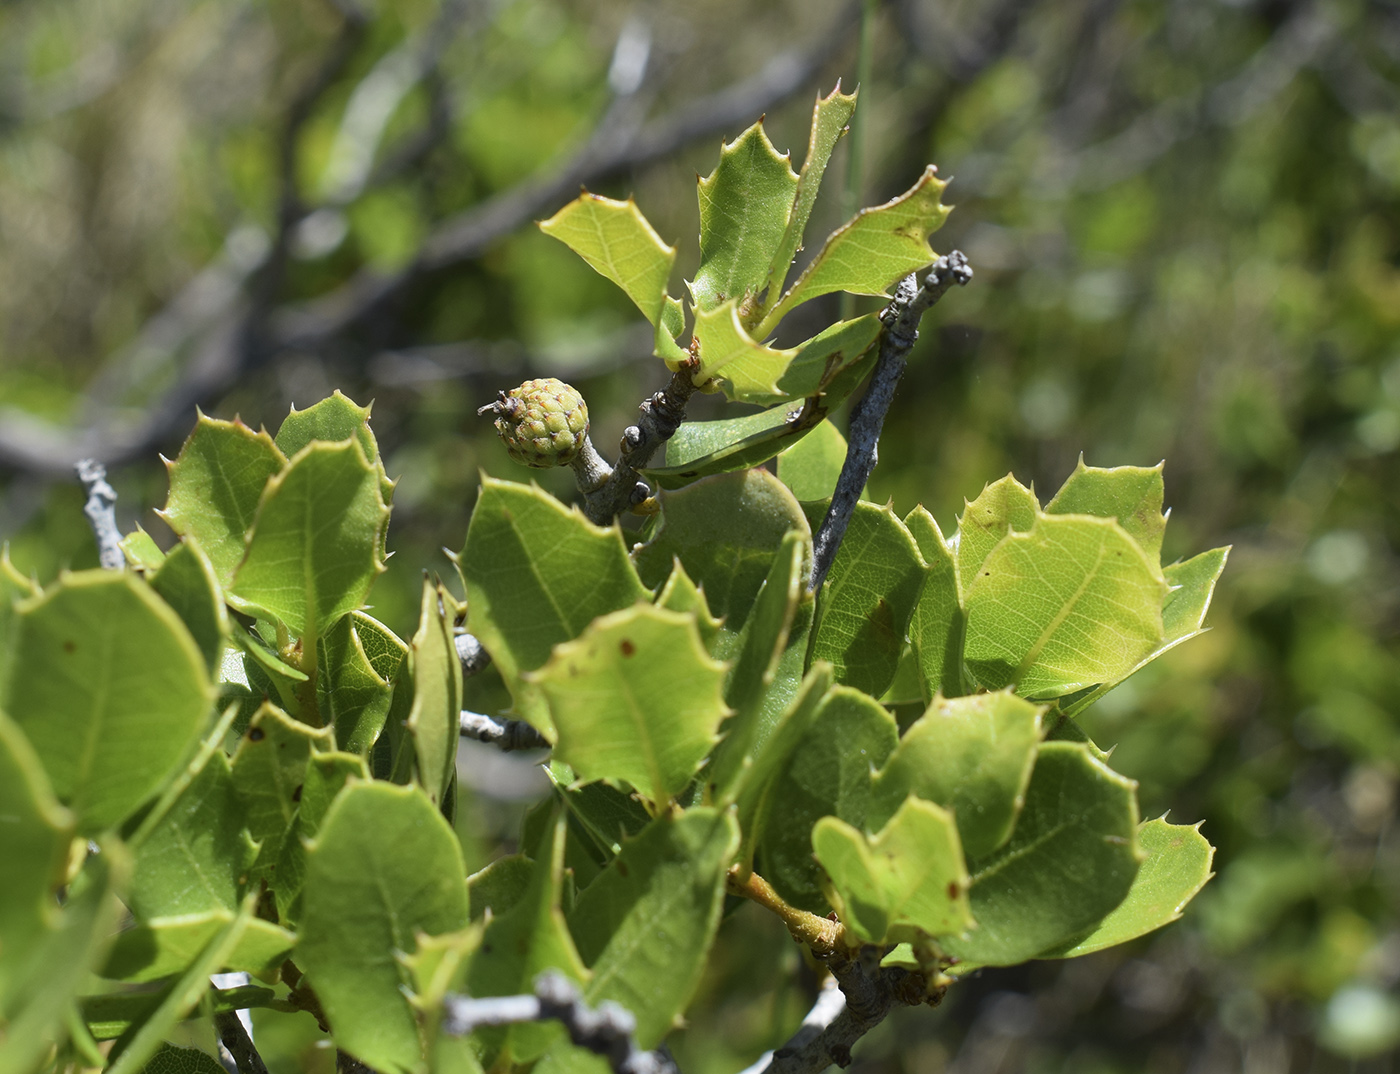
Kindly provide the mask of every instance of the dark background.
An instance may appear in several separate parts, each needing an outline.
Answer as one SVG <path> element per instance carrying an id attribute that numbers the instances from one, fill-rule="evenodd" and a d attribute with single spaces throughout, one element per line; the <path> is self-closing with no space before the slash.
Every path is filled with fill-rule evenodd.
<path id="1" fill-rule="evenodd" d="M 1204 822 L 1219 873 L 1179 923 L 1146 940 L 1085 959 L 986 973 L 955 988 L 940 1011 L 903 1011 L 855 1050 L 861 1072 L 1390 1071 L 1400 1030 L 1395 817 L 1400 399 L 1400 5 L 1219 0 L 897 0 L 868 4 L 874 58 L 855 135 L 840 147 L 810 234 L 838 224 L 849 148 L 860 139 L 862 204 L 893 197 L 936 161 L 957 207 L 934 247 L 964 249 L 978 275 L 931 314 L 891 415 L 870 491 L 904 512 L 923 501 L 948 531 L 964 500 L 1009 470 L 1048 496 L 1083 454 L 1091 465 L 1167 463 L 1168 560 L 1224 543 L 1235 546 L 1205 635 L 1153 665 L 1082 717 L 1119 769 L 1140 781 L 1143 815 Z M 712 169 L 718 146 L 766 111 L 771 138 L 801 161 L 813 95 L 857 80 L 861 7 L 832 2 L 506 0 L 10 0 L 0 5 L 0 530 L 17 565 L 43 579 L 97 562 L 70 464 L 88 454 L 109 463 L 124 529 L 138 521 L 164 542 L 162 454 L 175 455 L 195 410 L 269 424 L 337 388 L 368 402 L 396 490 L 390 571 L 375 588 L 376 615 L 408 631 L 422 568 L 449 570 L 439 548 L 460 548 L 480 469 L 522 480 L 474 409 L 531 374 L 561 375 L 585 391 L 606 454 L 642 397 L 666 380 L 627 299 L 532 225 L 587 186 L 637 200 L 663 237 L 681 246 L 673 290 L 697 263 L 694 176 Z M 679 1051 L 686 1074 L 733 1072 L 785 1037 L 805 1010 L 812 981 L 780 928 L 746 911 L 731 920 Z M 475 780 L 460 823 L 473 861 L 484 862 L 520 812 L 515 770 Z M 294 1019 L 268 1015 L 259 1032 L 275 1074 L 324 1065 Z M 567 473 L 538 477 L 567 498 Z"/>

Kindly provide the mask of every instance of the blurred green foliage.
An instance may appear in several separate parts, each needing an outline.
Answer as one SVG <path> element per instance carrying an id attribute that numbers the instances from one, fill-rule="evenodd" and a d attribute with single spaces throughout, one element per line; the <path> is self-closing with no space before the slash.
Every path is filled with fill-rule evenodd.
<path id="1" fill-rule="evenodd" d="M 1122 951 L 982 975 L 955 988 L 940 1013 L 903 1012 L 856 1049 L 861 1070 L 1334 1070 L 1357 1058 L 1380 1070 L 1400 1040 L 1400 849 L 1394 826 L 1400 759 L 1400 453 L 1400 10 L 1392 4 L 1125 0 L 984 4 L 897 0 L 877 6 L 875 80 L 861 89 L 866 203 L 897 195 L 934 160 L 957 207 L 937 245 L 966 251 L 978 277 L 931 315 L 888 422 L 870 492 L 902 512 L 922 500 L 946 529 L 986 480 L 1008 472 L 1050 490 L 1082 454 L 1092 466 L 1167 463 L 1167 556 L 1233 543 L 1207 634 L 1153 665 L 1080 717 L 1140 787 L 1144 814 L 1205 821 L 1219 872 L 1181 923 Z M 220 265 L 243 281 L 224 302 L 265 302 L 269 319 L 367 272 L 398 272 L 454 217 L 568 160 L 612 107 L 627 40 L 650 48 L 649 74 L 631 101 L 655 117 L 759 72 L 775 53 L 830 42 L 830 57 L 768 115 L 769 136 L 798 155 L 813 94 L 855 74 L 855 23 L 832 2 L 501 0 L 371 3 L 362 32 L 342 38 L 343 11 L 327 0 L 10 0 L 0 15 L 0 425 L 19 438 L 35 419 L 83 428 L 100 416 L 140 415 L 196 365 L 195 337 L 162 335 L 161 324 L 202 316 L 193 279 L 215 303 Z M 257 424 L 341 389 L 368 399 L 396 495 L 390 573 L 376 586 L 377 616 L 411 634 L 422 566 L 445 571 L 439 548 L 459 547 L 481 469 L 517 477 L 476 408 L 529 375 L 565 376 L 585 393 L 604 452 L 665 373 L 625 296 L 529 226 L 415 284 L 355 331 L 257 356 L 230 390 L 194 395 L 158 446 L 173 458 L 195 405 Z M 813 979 L 781 932 L 746 908 L 733 916 L 679 1054 L 687 1074 L 733 1070 L 785 1039 L 808 1005 Z M 97 562 L 76 483 L 4 456 L 0 527 L 17 565 L 43 578 Z M 685 263 L 698 222 L 688 178 L 713 160 L 716 133 L 640 167 L 615 169 L 589 188 L 636 200 Z M 461 810 L 469 866 L 515 836 L 522 804 L 486 788 Z M 113 471 L 121 518 L 160 535 L 165 476 L 151 453 Z M 290 189 L 281 162 L 289 106 L 340 40 L 347 51 L 291 140 Z M 275 1073 L 305 1068 L 294 1017 L 263 1014 L 258 1034 Z M 277 278 L 236 275 L 276 238 L 289 188 L 308 216 L 282 236 L 291 252 Z M 836 191 L 817 206 L 813 234 L 837 223 Z M 468 702 L 487 707 L 500 684 L 485 676 Z M 568 498 L 569 476 L 546 472 L 541 483 Z"/>

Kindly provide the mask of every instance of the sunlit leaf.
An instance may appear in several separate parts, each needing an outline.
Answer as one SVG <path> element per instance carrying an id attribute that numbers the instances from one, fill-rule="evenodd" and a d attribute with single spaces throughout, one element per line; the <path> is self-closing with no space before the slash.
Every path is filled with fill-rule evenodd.
<path id="1" fill-rule="evenodd" d="M 547 696 L 557 736 L 555 755 L 573 768 L 580 780 L 627 781 L 659 808 L 684 787 L 716 740 L 716 730 L 727 711 L 721 692 L 725 668 L 707 654 L 691 617 L 643 604 L 598 618 L 577 640 L 557 645 L 551 659 L 532 677 Z"/>
<path id="2" fill-rule="evenodd" d="M 912 655 L 918 669 L 924 702 L 931 701 L 936 695 L 959 696 L 967 691 L 963 660 L 965 621 L 956 558 L 946 542 L 936 520 L 920 505 L 904 520 L 928 567 L 910 617 L 908 632 Z"/>
<path id="3" fill-rule="evenodd" d="M 910 796 L 878 834 L 868 839 L 859 829 L 834 817 L 823 817 L 812 831 L 812 848 L 829 878 L 830 895 L 844 926 L 866 942 L 905 942 L 915 937 L 917 931 L 936 936 L 959 933 L 972 924 L 967 895 L 968 876 L 951 813 L 935 804 Z"/>
<path id="4" fill-rule="evenodd" d="M 580 896 L 567 920 L 581 956 L 593 972 L 585 988 L 585 1000 L 593 1006 L 610 999 L 628 1009 L 637 1019 L 636 1039 L 640 1048 L 654 1048 L 670 1029 L 674 1018 L 682 1012 L 698 986 L 719 921 L 724 898 L 724 877 L 738 843 L 738 828 L 730 814 L 707 808 L 694 808 L 678 816 L 662 815 L 622 846 L 621 853 Z"/>
<path id="5" fill-rule="evenodd" d="M 785 450 L 778 456 L 777 473 L 779 480 L 789 487 L 798 500 L 830 500 L 844 463 L 847 450 L 847 440 L 829 419 L 817 425 L 805 439 Z"/>
<path id="6" fill-rule="evenodd" d="M 179 615 L 202 652 L 212 675 L 218 669 L 229 632 L 228 614 L 213 566 L 193 537 L 187 537 L 166 556 L 158 569 L 149 577 L 152 587 Z"/>
<path id="7" fill-rule="evenodd" d="M 766 402 L 779 393 L 777 382 L 798 352 L 797 348 L 778 350 L 765 346 L 750 335 L 740 320 L 739 298 L 731 298 L 711 308 L 697 310 L 694 333 L 699 345 L 700 366 L 694 375 L 695 383 L 703 385 L 717 375 L 728 378 L 727 393 L 732 399 L 748 402 Z M 733 377 L 729 376 L 731 365 L 739 366 Z"/>
<path id="8" fill-rule="evenodd" d="M 430 800 L 439 805 L 444 801 L 455 773 L 461 707 L 462 679 L 461 666 L 453 642 L 453 622 L 443 587 L 423 578 L 419 627 L 412 640 L 409 658 L 412 662 L 414 693 L 407 726 L 413 741 L 418 778 Z"/>
<path id="9" fill-rule="evenodd" d="M 1149 559 L 1155 561 L 1159 558 L 1166 519 L 1162 511 L 1164 493 L 1161 463 L 1152 468 L 1123 466 L 1107 469 L 1086 466 L 1081 455 L 1074 471 L 1044 509 L 1047 514 L 1083 514 L 1117 519 L 1124 529 L 1142 548 Z"/>
<path id="10" fill-rule="evenodd" d="M 338 621 L 321 640 L 320 675 L 318 679 L 319 701 L 322 718 L 334 725 L 337 745 L 348 752 L 367 753 L 380 733 L 391 704 L 394 679 L 407 652 L 407 646 L 386 627 L 363 612 L 355 612 Z"/>
<path id="11" fill-rule="evenodd" d="M 1039 514 L 1039 505 L 1034 493 L 1009 475 L 986 486 L 976 500 L 967 503 L 959 522 L 956 551 L 959 591 L 964 597 L 974 581 L 984 560 L 1009 532 L 1023 533 L 1030 530 Z"/>
<path id="12" fill-rule="evenodd" d="M 1160 570 L 1114 520 L 1075 516 L 1041 516 L 1029 532 L 1009 534 L 986 558 L 966 596 L 967 618 L 965 660 L 979 682 L 990 689 L 1010 685 L 1026 697 L 1055 697 L 1097 684 L 1119 680 L 1160 644 L 1163 634 L 1161 605 L 1168 589 Z"/>

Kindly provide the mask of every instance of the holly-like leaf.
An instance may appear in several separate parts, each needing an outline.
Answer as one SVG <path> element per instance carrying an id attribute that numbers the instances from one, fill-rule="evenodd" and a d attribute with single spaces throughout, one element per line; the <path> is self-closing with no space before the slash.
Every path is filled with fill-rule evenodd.
<path id="1" fill-rule="evenodd" d="M 259 638 L 255 636 L 236 619 L 230 619 L 230 637 L 243 656 L 242 669 L 248 682 L 252 697 L 278 698 L 288 711 L 302 711 L 304 695 L 299 686 L 310 679 L 305 672 L 285 661 Z"/>
<path id="2" fill-rule="evenodd" d="M 1163 634 L 1161 605 L 1168 589 L 1159 568 L 1114 520 L 1077 516 L 1041 516 L 1029 532 L 1009 534 L 986 558 L 966 596 L 967 619 L 965 660 L 980 684 L 992 689 L 1010 685 L 1026 697 L 1055 697 L 1123 677 L 1160 644 Z"/>
<path id="3" fill-rule="evenodd" d="M 0 861 L 4 861 L 6 878 L 0 889 L 0 1008 L 6 1008 L 5 997 L 11 993 L 29 953 L 55 923 L 58 915 L 55 894 L 64 881 L 68 850 L 73 834 L 73 817 L 55 798 L 41 763 L 27 739 L 10 719 L 0 712 L 0 819 Z"/>
<path id="4" fill-rule="evenodd" d="M 763 722 L 765 696 L 773 683 L 779 661 L 786 648 L 800 604 L 806 596 L 805 581 L 810 572 L 811 550 L 809 542 L 798 532 L 790 532 L 773 559 L 772 566 L 744 628 L 740 648 L 725 685 L 725 701 L 735 712 L 723 727 L 723 741 L 714 752 L 707 782 L 716 801 L 729 801 L 735 781 L 753 753 L 773 730 Z"/>
<path id="5" fill-rule="evenodd" d="M 261 847 L 254 872 L 257 878 L 273 870 L 301 799 L 307 765 L 313 750 L 330 748 L 330 729 L 315 729 L 292 719 L 274 705 L 265 703 L 254 715 L 240 741 L 232 762 L 232 785 L 243 802 L 250 834 Z"/>
<path id="6" fill-rule="evenodd" d="M 556 644 L 575 639 L 593 619 L 652 597 L 629 560 L 619 527 L 597 527 L 537 487 L 485 478 L 458 562 L 466 589 L 470 630 L 486 647 L 511 692 L 519 714 L 548 736 L 554 733 L 547 706 L 539 687 L 527 681 L 524 674 L 542 667 Z M 668 556 L 663 575 L 655 583 L 659 586 L 671 566 Z"/>
<path id="7" fill-rule="evenodd" d="M 243 805 L 235 790 L 227 757 L 221 750 L 208 753 L 202 767 L 156 824 L 143 830 L 135 849 L 134 871 L 127 902 L 138 921 L 149 924 L 164 918 L 198 914 L 213 910 L 235 911 L 243 895 L 248 870 L 257 848 L 247 835 Z"/>
<path id="8" fill-rule="evenodd" d="M 830 897 L 845 927 L 862 940 L 878 943 L 911 941 L 920 932 L 934 936 L 960 933 L 973 923 L 967 896 L 969 880 L 952 814 L 935 804 L 910 796 L 879 833 L 868 839 L 859 829 L 834 817 L 823 817 L 812 831 L 812 847 L 827 876 Z"/>
<path id="9" fill-rule="evenodd" d="M 69 889 L 63 909 L 35 941 L 25 963 L 6 965 L 7 988 L 0 992 L 0 1023 L 6 1027 L 0 1038 L 0 1070 L 22 1072 L 44 1069 L 43 1058 L 50 1053 L 55 1041 L 65 1039 L 61 1028 L 89 974 L 101 961 L 125 911 L 115 894 L 123 890 L 130 866 L 124 847 L 115 840 L 100 841 L 98 854 L 90 856 Z"/>
<path id="10" fill-rule="evenodd" d="M 499 917 L 510 910 L 521 898 L 528 888 L 534 872 L 534 863 L 523 854 L 512 854 L 498 859 L 467 878 L 470 917 L 473 922 L 481 920 L 489 909 L 493 917 Z"/>
<path id="11" fill-rule="evenodd" d="M 637 1020 L 636 1039 L 640 1048 L 651 1049 L 661 1041 L 697 989 L 717 927 L 724 899 L 724 878 L 738 844 L 738 827 L 730 814 L 701 806 L 676 816 L 662 815 L 622 846 L 621 854 L 582 892 L 567 920 L 582 959 L 591 967 L 592 976 L 585 988 L 585 1000 L 592 1006 L 611 999 L 631 1011 Z"/>
<path id="12" fill-rule="evenodd" d="M 334 725 L 337 746 L 349 752 L 367 754 L 382 730 L 392 699 L 394 679 L 408 650 L 406 645 L 386 627 L 363 612 L 355 612 L 338 621 L 321 640 L 320 676 L 318 680 L 321 717 Z"/>
<path id="13" fill-rule="evenodd" d="M 951 809 L 956 821 L 962 846 L 969 858 L 982 858 L 1007 841 L 1023 804 L 1042 733 L 1040 708 L 1005 691 L 952 699 L 939 698 L 902 736 L 897 750 L 875 778 L 867 828 L 880 828 L 911 794 Z"/>
<path id="14" fill-rule="evenodd" d="M 879 698 L 893 681 L 908 623 L 927 568 L 909 531 L 889 507 L 858 501 L 843 541 L 831 567 L 817 605 L 817 617 L 808 654 L 809 661 L 821 659 L 833 663 L 837 680 Z M 813 519 L 826 512 L 826 503 L 809 504 Z"/>
<path id="15" fill-rule="evenodd" d="M 798 347 L 796 355 L 775 382 L 779 397 L 798 398 L 821 393 L 828 409 L 833 408 L 862 382 L 877 354 L 877 348 L 873 347 L 882 327 L 879 313 L 871 313 L 852 320 L 837 322 Z M 725 373 L 726 377 L 736 377 L 740 369 L 732 365 Z"/>
<path id="16" fill-rule="evenodd" d="M 561 241 L 586 261 L 594 270 L 620 287 L 653 326 L 660 322 L 667 297 L 667 284 L 676 254 L 675 247 L 666 245 L 630 198 L 620 201 L 585 192 L 538 226 L 543 232 Z"/>
<path id="17" fill-rule="evenodd" d="M 976 500 L 966 503 L 963 515 L 958 519 L 957 556 L 959 591 L 964 597 L 974 581 L 983 562 L 991 552 L 1009 532 L 1024 533 L 1031 529 L 1039 514 L 1039 505 L 1033 491 L 1018 483 L 1012 474 L 986 486 Z"/>
<path id="18" fill-rule="evenodd" d="M 147 532 L 138 525 L 134 531 L 122 539 L 120 546 L 127 562 L 132 568 L 150 573 L 156 571 L 164 560 L 165 554 Z"/>
<path id="19" fill-rule="evenodd" d="M 12 715 L 45 767 L 57 797 L 75 812 L 80 832 L 91 833 L 118 824 L 160 787 L 202 728 L 213 696 L 201 653 L 180 618 L 132 572 L 101 570 L 68 574 L 42 595 L 19 604 L 9 680 L 0 708 Z"/>
<path id="20" fill-rule="evenodd" d="M 776 477 L 760 469 L 706 478 L 662 497 L 661 522 L 649 541 L 634 552 L 638 572 L 648 585 L 659 586 L 668 577 L 674 559 L 679 559 L 692 579 L 703 588 L 711 612 L 723 620 L 715 654 L 726 660 L 737 654 L 740 636 L 755 599 L 768 574 L 773 557 L 790 531 L 796 530 L 810 541 L 810 527 L 798 503 Z"/>
<path id="21" fill-rule="evenodd" d="M 158 569 L 150 577 L 151 586 L 181 618 L 203 654 L 211 674 L 217 671 L 229 633 L 229 617 L 213 566 L 200 548 L 195 537 L 187 537 L 166 556 Z"/>
<path id="22" fill-rule="evenodd" d="M 306 767 L 295 820 L 288 834 L 283 840 L 276 866 L 274 894 L 280 918 L 286 925 L 295 926 L 300 919 L 300 898 L 306 875 L 306 846 L 317 834 L 333 800 L 352 780 L 368 781 L 370 774 L 364 758 L 358 755 L 332 751 L 312 754 Z"/>
<path id="23" fill-rule="evenodd" d="M 477 997 L 515 995 L 533 991 L 535 978 L 546 970 L 556 970 L 581 986 L 590 975 L 579 955 L 561 909 L 565 826 L 562 815 L 551 825 L 541 845 L 529 883 L 511 907 L 488 923 L 479 950 L 468 968 L 466 991 Z M 562 1033 L 558 1025 L 538 1024 L 518 1026 L 504 1032 L 478 1034 L 488 1043 L 488 1052 L 499 1052 L 501 1061 L 527 1062 L 537 1057 Z"/>
<path id="24" fill-rule="evenodd" d="M 799 180 L 791 168 L 788 154 L 779 155 L 769 140 L 760 120 L 721 150 L 720 161 L 711 175 L 698 181 L 701 260 L 690 288 L 697 315 L 712 311 L 730 299 L 742 301 L 763 287 L 788 225 Z"/>
<path id="25" fill-rule="evenodd" d="M 872 773 L 886 762 L 898 743 L 898 729 L 892 716 L 878 702 L 857 690 L 838 685 L 829 691 L 802 738 L 784 761 L 766 793 L 765 810 L 753 819 L 757 830 L 756 859 L 758 871 L 792 904 L 819 914 L 826 911 L 821 871 L 812 855 L 812 831 L 821 818 L 831 816 L 857 827 L 865 827 L 870 801 Z"/>
<path id="26" fill-rule="evenodd" d="M 1215 586 L 1225 566 L 1230 547 L 1222 547 L 1202 553 L 1189 560 L 1163 568 L 1163 575 L 1170 588 L 1163 604 L 1163 638 L 1161 644 L 1115 680 L 1107 681 L 1068 704 L 1062 703 L 1062 711 L 1072 717 L 1091 705 L 1120 682 L 1169 650 L 1205 632 L 1204 619 L 1210 604 Z"/>
<path id="27" fill-rule="evenodd" d="M 908 632 L 912 657 L 918 669 L 923 700 L 927 703 L 938 695 L 959 696 L 967 692 L 963 662 L 966 617 L 963 609 L 956 557 L 946 542 L 936 520 L 920 505 L 904 521 L 928 566 L 910 619 Z"/>
<path id="28" fill-rule="evenodd" d="M 939 941 L 944 950 L 962 960 L 961 972 L 976 965 L 1011 965 L 1030 959 L 1092 926 L 1124 900 L 1138 871 L 1136 785 L 1095 759 L 1086 745 L 1049 741 L 1040 745 L 1025 803 L 1010 840 L 993 854 L 969 861 L 971 908 L 978 927 L 962 937 L 951 936 Z"/>
<path id="29" fill-rule="evenodd" d="M 680 489 L 698 478 L 748 469 L 761 465 L 810 433 L 827 411 L 824 406 L 809 418 L 798 419 L 804 411 L 788 402 L 768 410 L 735 418 L 683 423 L 666 445 L 665 465 L 648 467 L 643 472 L 665 489 Z"/>
<path id="30" fill-rule="evenodd" d="M 136 924 L 118 934 L 100 971 L 100 976 L 131 983 L 153 981 L 183 972 L 236 918 L 235 910 L 216 909 L 194 914 L 156 918 Z M 232 948 L 226 951 L 217 969 L 265 975 L 276 971 L 296 943 L 295 934 L 271 922 L 255 918 L 248 922 Z"/>
<path id="31" fill-rule="evenodd" d="M 779 454 L 777 464 L 777 477 L 790 489 L 799 501 L 830 499 L 844 463 L 847 450 L 846 438 L 829 419 L 817 425 L 808 437 Z"/>
<path id="32" fill-rule="evenodd" d="M 1044 509 L 1046 514 L 1082 514 L 1117 519 L 1127 533 L 1141 546 L 1147 557 L 1155 562 L 1159 559 L 1166 519 L 1162 510 L 1164 495 L 1161 463 L 1152 468 L 1124 466 L 1108 469 L 1086 466 L 1081 455 L 1074 471 Z"/>
<path id="33" fill-rule="evenodd" d="M 296 455 L 286 469 L 267 483 L 243 560 L 229 594 L 243 611 L 262 612 L 281 620 L 309 651 L 337 619 L 361 607 L 376 576 L 383 570 L 380 553 L 388 512 L 381 494 L 378 470 L 368 460 L 358 440 L 352 439 L 337 443 L 312 442 Z"/>
<path id="34" fill-rule="evenodd" d="M 299 412 L 293 406 L 279 429 L 275 439 L 277 445 L 287 458 L 291 458 L 313 441 L 337 442 L 354 438 L 359 444 L 367 460 L 376 470 L 379 478 L 381 497 L 386 505 L 391 504 L 394 485 L 385 475 L 376 439 L 369 425 L 371 407 L 360 407 L 337 389 L 332 395 Z"/>
<path id="35" fill-rule="evenodd" d="M 462 687 L 461 665 L 454 646 L 452 615 L 448 610 L 447 597 L 440 583 L 433 585 L 426 576 L 423 580 L 419 627 L 412 641 L 409 659 L 412 663 L 414 687 L 413 703 L 406 724 L 413 740 L 417 778 L 431 802 L 442 805 L 455 774 Z"/>
<path id="36" fill-rule="evenodd" d="M 694 333 L 698 344 L 699 368 L 693 375 L 696 384 L 703 385 L 720 373 L 726 377 L 726 394 L 736 401 L 764 403 L 779 395 L 777 381 L 798 353 L 798 349 L 778 350 L 763 345 L 751 337 L 741 322 L 738 310 L 739 300 L 732 298 L 709 310 L 697 310 Z M 731 367 L 737 367 L 731 377 Z"/>
<path id="37" fill-rule="evenodd" d="M 462 929 L 468 922 L 468 904 L 463 863 L 458 838 L 434 805 L 415 787 L 399 787 L 376 781 L 349 786 L 336 797 L 308 854 L 297 959 L 312 983 L 334 1033 L 337 1045 L 373 1068 L 387 1072 L 415 1071 L 423 1058 L 415 1014 L 402 989 L 411 983 L 408 973 L 389 953 L 414 951 L 418 934 L 437 935 Z"/>
<path id="38" fill-rule="evenodd" d="M 793 205 L 783 237 L 770 267 L 766 287 L 765 311 L 775 305 L 782 293 L 784 283 L 796 252 L 801 249 L 805 230 L 830 157 L 856 106 L 857 94 L 841 94 L 839 81 L 827 97 L 818 95 L 814 109 L 807 151 L 798 179 Z"/>
<path id="39" fill-rule="evenodd" d="M 170 496 L 161 516 L 179 536 L 194 536 L 214 566 L 220 586 L 227 590 L 245 553 L 245 535 L 252 525 L 267 482 L 285 468 L 288 459 L 265 431 L 254 431 L 240 421 L 225 422 L 200 414 L 196 425 L 174 462 L 169 464 Z"/>
<path id="40" fill-rule="evenodd" d="M 1163 818 L 1143 823 L 1138 830 L 1138 844 L 1145 857 L 1126 897 L 1085 937 L 1042 953 L 1039 957 L 1071 958 L 1129 941 L 1181 918 L 1185 906 L 1213 875 L 1211 871 L 1214 849 L 1200 833 L 1198 825 L 1171 825 Z"/>
<path id="41" fill-rule="evenodd" d="M 711 614 L 703 592 L 688 575 L 680 561 L 675 560 L 671 574 L 655 599 L 656 605 L 676 612 L 693 614 L 700 637 L 707 650 L 711 649 L 717 636 L 721 622 Z"/>
<path id="42" fill-rule="evenodd" d="M 532 678 L 547 696 L 557 736 L 554 755 L 572 767 L 580 780 L 626 781 L 659 808 L 684 788 L 716 740 L 716 730 L 727 711 L 722 696 L 725 667 L 710 657 L 701 642 L 692 617 L 643 604 L 601 617 L 590 625 L 577 640 L 557 645 L 551 658 Z"/>
<path id="43" fill-rule="evenodd" d="M 933 262 L 937 256 L 928 245 L 928 236 L 944 224 L 950 209 L 939 200 L 947 183 L 937 177 L 937 169 L 931 164 L 912 188 L 883 205 L 864 209 L 829 237 L 825 245 L 776 305 L 765 315 L 754 335 L 763 339 L 791 309 L 818 296 L 837 291 L 869 295 L 887 295 L 890 287 L 908 274 Z"/>

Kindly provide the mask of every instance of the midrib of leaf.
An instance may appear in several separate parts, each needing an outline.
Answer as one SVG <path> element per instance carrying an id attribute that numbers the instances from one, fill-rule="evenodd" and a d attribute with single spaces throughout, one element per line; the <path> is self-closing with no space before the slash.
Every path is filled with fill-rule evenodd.
<path id="1" fill-rule="evenodd" d="M 1035 839 L 1013 851 L 1009 851 L 998 861 L 971 877 L 971 882 L 973 886 L 995 875 L 1007 866 L 1039 848 L 1047 842 L 1066 830 L 1082 823 L 1082 818 L 1075 819 L 1060 822 Z"/>
<path id="2" fill-rule="evenodd" d="M 87 796 L 79 794 L 79 788 L 86 788 L 89 782 L 97 743 L 108 717 L 112 655 L 112 633 L 109 629 L 101 631 L 101 672 L 93 694 L 92 717 L 89 723 L 89 732 L 84 742 L 78 769 L 79 780 L 74 788 L 73 797 L 75 802 L 84 800 Z"/>
<path id="3" fill-rule="evenodd" d="M 612 253 L 612 244 L 605 238 L 605 230 L 596 216 L 589 215 L 589 221 L 595 232 L 599 245 L 607 252 L 606 261 L 607 266 L 623 285 L 622 289 L 630 295 L 630 284 L 637 280 L 643 273 L 635 272 L 630 275 L 624 275 L 617 260 Z"/>
<path id="4" fill-rule="evenodd" d="M 246 533 L 252 519 L 251 515 L 245 515 L 237 496 L 233 495 L 233 483 L 225 468 L 224 453 L 220 452 L 215 455 L 215 463 L 219 478 L 223 483 L 228 502 L 232 505 L 239 527 Z M 256 514 L 256 504 L 252 512 Z"/>
<path id="5" fill-rule="evenodd" d="M 224 909 L 222 901 L 212 882 L 205 873 L 193 851 L 186 829 L 182 826 L 177 826 L 174 831 L 177 848 L 187 860 L 192 872 L 206 892 L 217 905 L 218 909 Z"/>
<path id="6" fill-rule="evenodd" d="M 1013 685 L 1018 685 L 1027 672 L 1033 667 L 1041 652 L 1052 636 L 1072 613 L 1088 588 L 1091 582 L 1097 578 L 1105 553 L 1104 543 L 1101 539 L 1093 566 L 1087 571 L 1083 580 L 1069 599 L 1052 618 L 1020 663 L 1017 669 Z M 1050 582 L 1037 567 L 1036 571 L 1042 582 L 1052 588 Z M 1062 547 L 1058 542 L 1050 541 L 1046 543 Z"/>
<path id="7" fill-rule="evenodd" d="M 612 964 L 615 968 L 605 974 L 594 976 L 590 983 L 590 994 L 595 998 L 601 994 L 606 984 L 618 976 L 621 969 L 634 964 L 633 954 L 642 948 L 642 939 L 650 935 L 650 927 L 642 929 L 632 929 L 633 939 L 624 946 L 619 948 L 620 954 L 613 958 Z M 655 921 L 666 917 L 676 904 L 683 901 L 683 889 L 676 889 L 670 897 L 662 900 L 656 912 L 649 917 L 649 921 Z"/>

